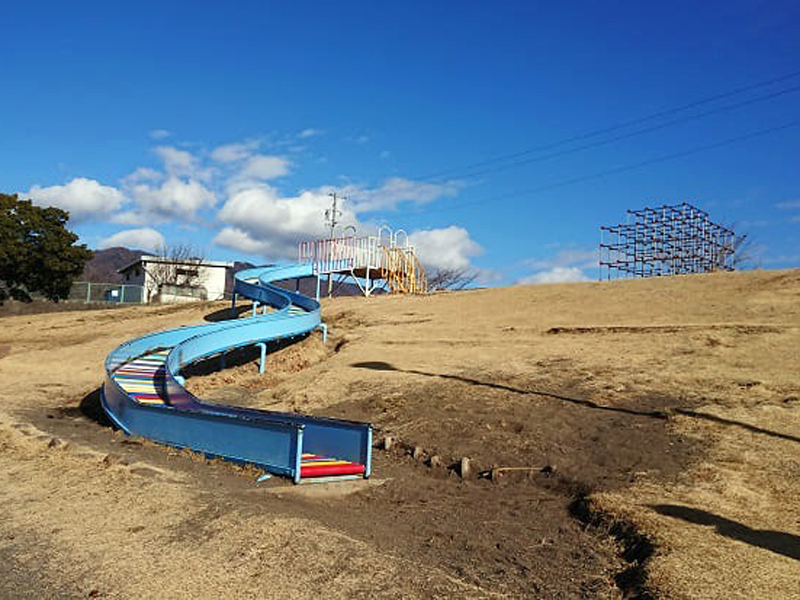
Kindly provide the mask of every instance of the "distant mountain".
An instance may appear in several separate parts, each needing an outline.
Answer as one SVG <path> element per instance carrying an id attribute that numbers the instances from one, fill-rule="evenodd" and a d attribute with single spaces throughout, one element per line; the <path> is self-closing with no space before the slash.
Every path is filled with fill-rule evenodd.
<path id="1" fill-rule="evenodd" d="M 122 247 L 113 247 L 102 250 L 94 250 L 94 255 L 92 259 L 85 264 L 84 271 L 77 281 L 86 281 L 96 283 L 120 283 L 124 280 L 117 270 L 132 263 L 144 255 L 149 253 L 142 250 L 130 249 Z"/>

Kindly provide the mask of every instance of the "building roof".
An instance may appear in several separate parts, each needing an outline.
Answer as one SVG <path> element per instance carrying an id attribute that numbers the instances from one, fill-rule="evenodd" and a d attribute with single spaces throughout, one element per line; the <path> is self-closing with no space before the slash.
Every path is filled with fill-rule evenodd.
<path id="1" fill-rule="evenodd" d="M 151 263 L 173 264 L 199 266 L 217 268 L 231 268 L 234 266 L 232 262 L 213 261 L 201 259 L 186 259 L 182 260 L 156 256 L 144 255 L 135 261 L 119 269 L 117 273 L 123 273 L 140 264 Z"/>

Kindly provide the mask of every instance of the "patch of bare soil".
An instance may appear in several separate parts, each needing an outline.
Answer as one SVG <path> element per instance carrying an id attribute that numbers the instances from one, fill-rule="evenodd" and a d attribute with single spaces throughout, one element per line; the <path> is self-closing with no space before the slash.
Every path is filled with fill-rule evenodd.
<path id="1" fill-rule="evenodd" d="M 695 439 L 672 432 L 666 415 L 683 401 L 644 398 L 615 404 L 601 404 L 577 388 L 555 389 L 541 381 L 521 377 L 509 379 L 493 374 L 442 374 L 413 370 L 418 382 L 391 390 L 384 385 L 375 390 L 361 382 L 353 382 L 350 395 L 353 399 L 327 409 L 326 414 L 372 421 L 379 430 L 413 446 L 420 445 L 428 456 L 437 455 L 450 464 L 464 457 L 470 457 L 480 471 L 495 467 L 526 467 L 559 471 L 580 484 L 585 491 L 621 487 L 645 476 L 672 478 L 685 467 L 697 444 Z M 353 363 L 356 369 L 393 369 L 387 363 Z"/>
<path id="2" fill-rule="evenodd" d="M 157 546 L 207 551 L 210 542 L 234 521 L 245 527 L 261 521 L 314 523 L 317 532 L 330 531 L 400 566 L 400 573 L 380 559 L 373 566 L 378 576 L 359 574 L 356 587 L 336 588 L 327 595 L 354 597 L 432 597 L 459 596 L 618 597 L 614 574 L 624 568 L 611 541 L 583 528 L 569 514 L 569 499 L 578 489 L 550 472 L 524 480 L 513 479 L 496 482 L 461 478 L 445 465 L 433 469 L 398 451 L 377 454 L 374 466 L 380 480 L 375 486 L 352 481 L 354 487 L 322 496 L 295 487 L 277 478 L 262 484 L 254 484 L 258 472 L 119 435 L 109 433 L 84 415 L 96 409 L 97 393 L 84 399 L 80 411 L 68 406 L 48 412 L 43 418 L 30 415 L 36 426 L 19 425 L 22 442 L 41 446 L 46 458 L 64 467 L 66 459 L 85 461 L 87 468 L 140 482 L 147 488 L 189 488 L 192 506 L 184 505 L 184 517 L 173 521 L 162 532 L 167 538 Z M 125 535 L 140 535 L 162 526 L 162 517 L 128 520 Z M 343 564 L 338 562 L 316 574 L 313 589 L 338 582 Z M 12 547 L 24 553 L 33 532 L 11 526 Z M 86 586 L 114 597 L 120 593 L 117 584 L 95 579 Z M 262 571 L 262 560 L 275 561 L 274 554 L 265 554 L 246 568 Z M 322 544 L 311 551 L 338 553 L 340 549 Z M 50 481 L 44 486 L 46 495 L 57 489 Z M 77 523 L 60 521 L 63 529 L 76 528 Z M 420 577 L 402 573 L 406 567 L 420 572 Z M 67 476 L 64 486 L 79 486 Z M 255 580 L 255 589 L 262 589 L 263 579 Z M 141 502 L 141 494 L 129 496 L 132 501 Z M 46 544 L 38 551 L 51 553 Z M 280 552 L 294 554 L 286 546 Z M 17 493 L 15 485 L 6 494 Z"/>
<path id="3" fill-rule="evenodd" d="M 495 593 L 544 597 L 615 597 L 620 591 L 615 576 L 629 567 L 617 555 L 616 543 L 571 516 L 570 505 L 591 490 L 625 485 L 640 475 L 673 476 L 686 461 L 693 445 L 685 439 L 670 440 L 664 412 L 599 406 L 590 401 L 541 391 L 521 381 L 482 380 L 417 372 L 419 383 L 396 390 L 353 381 L 346 395 L 352 400 L 326 407 L 320 414 L 372 422 L 380 438 L 390 432 L 395 443 L 388 453 L 376 447 L 376 471 L 389 482 L 355 495 L 320 512 L 319 502 L 292 502 L 289 514 L 302 514 L 372 544 L 381 551 L 415 558 L 426 564 L 436 564 L 470 586 Z M 243 352 L 226 360 L 227 365 L 236 360 L 236 366 L 218 371 L 218 361 L 198 366 L 187 386 L 196 394 L 212 400 L 254 406 L 269 406 L 272 388 L 343 348 L 343 339 L 334 340 L 326 349 L 315 336 L 271 354 L 265 375 L 258 376 L 255 354 Z M 534 465 L 528 472 L 508 471 L 490 481 L 488 470 L 494 465 Z M 386 371 L 395 369 L 386 363 L 356 363 L 350 368 Z M 473 475 L 461 478 L 460 458 L 471 456 Z"/>
<path id="4" fill-rule="evenodd" d="M 381 552 L 412 558 L 422 564 L 436 565 L 456 579 L 486 594 L 507 596 L 612 598 L 619 594 L 615 579 L 616 573 L 624 568 L 611 541 L 584 529 L 569 514 L 565 491 L 558 480 L 535 482 L 495 484 L 487 480 L 461 482 L 455 474 L 433 473 L 411 462 L 381 457 L 376 464 L 389 482 L 348 498 L 346 512 L 337 508 L 320 514 L 318 504 L 308 504 L 302 508 L 331 527 L 345 530 L 367 541 Z M 377 589 L 378 596 L 392 591 Z M 295 502 L 292 512 L 300 508 Z"/>

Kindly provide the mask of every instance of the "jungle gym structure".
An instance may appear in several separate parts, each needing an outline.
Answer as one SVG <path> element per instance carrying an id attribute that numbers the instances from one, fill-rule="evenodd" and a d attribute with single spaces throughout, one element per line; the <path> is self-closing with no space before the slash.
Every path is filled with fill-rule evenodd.
<path id="1" fill-rule="evenodd" d="M 681 204 L 627 211 L 627 221 L 618 225 L 601 227 L 600 260 L 600 279 L 609 279 L 663 276 L 733 270 L 737 238 L 733 231 L 710 220 L 708 213 L 685 202 Z"/>

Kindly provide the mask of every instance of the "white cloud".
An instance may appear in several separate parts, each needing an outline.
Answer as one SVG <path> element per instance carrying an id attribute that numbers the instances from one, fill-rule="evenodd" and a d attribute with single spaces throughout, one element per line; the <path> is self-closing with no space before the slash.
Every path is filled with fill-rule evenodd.
<path id="1" fill-rule="evenodd" d="M 32 186 L 25 196 L 31 198 L 34 204 L 41 206 L 54 206 L 68 211 L 72 220 L 76 222 L 107 216 L 120 208 L 126 201 L 125 197 L 117 188 L 105 186 L 94 180 L 78 177 L 65 184 L 47 187 Z"/>
<path id="2" fill-rule="evenodd" d="M 258 152 L 261 147 L 269 147 L 266 137 L 217 146 L 210 152 L 186 149 L 177 143 L 152 148 L 163 164 L 157 168 L 139 167 L 122 179 L 119 188 L 102 186 L 96 181 L 80 178 L 65 185 L 48 188 L 32 187 L 30 197 L 69 209 L 78 219 L 101 215 L 110 222 L 131 228 L 107 239 L 103 243 L 131 243 L 128 236 L 148 236 L 154 244 L 153 225 L 167 221 L 202 224 L 222 196 L 226 200 L 216 215 L 222 226 L 215 239 L 215 244 L 273 258 L 295 259 L 298 241 L 326 236 L 328 232 L 324 216 L 330 205 L 329 193 L 336 190 L 348 198 L 340 203 L 339 227 L 356 226 L 360 235 L 374 233 L 375 227 L 363 216 L 373 212 L 393 210 L 404 204 L 424 204 L 457 195 L 463 182 L 427 183 L 393 176 L 374 188 L 355 183 L 337 188 L 326 186 L 285 195 L 270 184 L 274 179 L 288 174 L 293 166 L 286 148 L 273 155 Z M 470 259 L 483 251 L 463 228 L 453 227 L 413 232 L 412 237 L 427 265 L 460 268 L 471 264 Z M 309 128 L 287 137 L 287 148 L 294 148 L 298 140 L 324 134 L 321 130 Z M 367 143 L 367 135 L 349 139 L 356 143 Z M 153 138 L 169 137 L 165 130 Z M 147 239 L 138 244 L 144 248 Z"/>
<path id="3" fill-rule="evenodd" d="M 229 226 L 218 235 L 214 242 L 219 245 L 249 253 L 259 253 L 272 258 L 296 258 L 298 241 L 322 237 L 328 233 L 324 220 L 324 211 L 330 207 L 330 199 L 327 194 L 328 188 L 304 191 L 295 197 L 281 197 L 275 189 L 266 184 L 241 189 L 232 194 L 218 213 L 218 218 Z M 343 205 L 340 220 L 342 227 L 349 225 L 360 226 L 351 208 Z"/>
<path id="4" fill-rule="evenodd" d="M 596 249 L 587 250 L 572 248 L 565 248 L 558 251 L 555 256 L 544 259 L 529 259 L 524 263 L 534 269 L 551 269 L 557 267 L 569 267 L 588 268 L 597 266 L 599 258 L 599 251 Z"/>
<path id="5" fill-rule="evenodd" d="M 142 225 L 155 221 L 154 216 L 133 210 L 118 213 L 110 217 L 111 222 L 122 225 Z"/>
<path id="6" fill-rule="evenodd" d="M 161 146 L 154 148 L 155 153 L 163 160 L 166 171 L 169 175 L 187 177 L 204 181 L 209 181 L 212 177 L 214 173 L 212 169 L 205 168 L 201 168 L 199 160 L 192 153 L 169 146 Z"/>
<path id="7" fill-rule="evenodd" d="M 121 231 L 103 240 L 99 244 L 99 248 L 102 249 L 120 246 L 131 248 L 155 251 L 159 248 L 165 246 L 165 239 L 163 235 L 155 229 L 149 228 L 140 228 Z"/>
<path id="8" fill-rule="evenodd" d="M 775 205 L 777 208 L 783 210 L 789 210 L 800 209 L 800 199 L 794 200 L 781 202 Z"/>
<path id="9" fill-rule="evenodd" d="M 250 234 L 236 227 L 225 227 L 216 235 L 213 241 L 218 246 L 230 248 L 249 254 L 266 256 L 270 254 L 270 244 L 264 241 L 260 241 L 252 238 Z"/>
<path id="10" fill-rule="evenodd" d="M 212 160 L 223 163 L 228 163 L 240 161 L 245 159 L 252 155 L 257 151 L 261 144 L 260 140 L 251 140 L 243 142 L 235 143 L 219 146 L 211 152 L 211 156 Z"/>
<path id="11" fill-rule="evenodd" d="M 258 179 L 263 180 L 272 179 L 287 174 L 289 166 L 289 161 L 279 156 L 257 155 L 249 157 L 241 171 L 237 176 L 246 179 Z"/>
<path id="12" fill-rule="evenodd" d="M 140 167 L 122 179 L 124 184 L 131 184 L 143 181 L 158 181 L 164 178 L 164 174 L 161 172 L 151 168 L 145 167 Z"/>
<path id="13" fill-rule="evenodd" d="M 297 137 L 303 139 L 321 135 L 324 133 L 322 130 L 314 128 L 307 128 L 299 132 Z"/>
<path id="14" fill-rule="evenodd" d="M 164 139 L 171 136 L 172 134 L 171 132 L 165 129 L 156 129 L 149 132 L 150 137 L 155 140 L 159 140 Z"/>
<path id="15" fill-rule="evenodd" d="M 599 259 L 599 249 L 583 249 L 568 246 L 560 248 L 555 255 L 545 258 L 528 259 L 523 263 L 536 272 L 520 279 L 517 283 L 523 284 L 532 283 L 552 283 L 586 281 L 590 280 L 585 274 L 584 269 L 597 267 Z M 560 243 L 554 246 L 559 247 Z"/>
<path id="16" fill-rule="evenodd" d="M 219 218 L 229 225 L 221 230 L 214 240 L 215 244 L 250 254 L 259 254 L 266 257 L 292 259 L 296 257 L 298 243 L 304 240 L 321 238 L 329 235 L 323 216 L 325 210 L 330 207 L 330 199 L 327 194 L 328 188 L 302 192 L 298 197 L 282 198 L 269 185 L 241 191 L 231 197 L 218 213 Z M 482 247 L 473 240 L 466 229 L 455 226 L 445 228 L 416 231 L 409 234 L 409 243 L 414 246 L 419 259 L 429 268 L 471 268 L 471 259 L 483 253 Z M 375 231 L 372 225 L 360 222 L 354 212 L 344 207 L 340 220 L 341 228 L 351 225 L 356 226 L 359 236 Z M 405 243 L 401 236 L 399 243 Z"/>
<path id="17" fill-rule="evenodd" d="M 295 196 L 285 197 L 264 181 L 255 181 L 244 176 L 275 176 L 285 168 L 287 163 L 281 159 L 252 165 L 253 169 L 246 169 L 228 182 L 228 199 L 216 216 L 227 226 L 214 240 L 218 245 L 253 254 L 262 254 L 271 258 L 295 258 L 298 241 L 328 236 L 324 215 L 331 205 L 329 193 L 337 190 L 348 199 L 338 204 L 342 213 L 339 218 L 340 228 L 352 225 L 356 227 L 359 235 L 371 233 L 375 228 L 359 219 L 358 214 L 381 209 L 389 209 L 404 201 L 424 203 L 446 195 L 455 194 L 460 184 L 429 184 L 397 178 L 390 179 L 378 188 L 366 188 L 352 184 L 343 188 L 323 187 L 303 191 Z M 416 232 L 411 236 L 429 265 L 461 268 L 470 264 L 470 257 L 480 254 L 482 250 L 478 244 L 471 240 L 467 231 L 457 227 Z"/>
<path id="18" fill-rule="evenodd" d="M 168 171 L 173 172 L 186 171 L 190 171 L 194 166 L 196 159 L 190 152 L 172 147 L 168 146 L 160 146 L 153 149 L 163 161 Z M 182 172 L 178 174 L 187 174 Z"/>
<path id="19" fill-rule="evenodd" d="M 470 237 L 469 233 L 466 229 L 453 225 L 446 228 L 414 231 L 409 236 L 409 240 L 421 262 L 426 266 L 431 268 L 454 269 L 463 269 L 471 267 L 471 258 L 483 254 L 483 248 Z"/>
<path id="20" fill-rule="evenodd" d="M 361 213 L 382 210 L 393 210 L 401 202 L 411 202 L 417 204 L 425 204 L 441 198 L 455 196 L 463 186 L 462 182 L 452 181 L 439 184 L 415 181 L 398 177 L 390 177 L 378 188 L 366 188 L 356 185 L 348 185 L 342 191 L 349 199 L 355 211 Z"/>
<path id="21" fill-rule="evenodd" d="M 195 218 L 198 210 L 214 207 L 217 201 L 216 195 L 202 184 L 194 180 L 184 180 L 174 176 L 169 176 L 158 188 L 148 184 L 138 184 L 131 187 L 130 192 L 137 205 L 137 212 L 147 219 L 149 215 L 165 218 L 175 218 L 179 220 L 191 220 Z"/>
<path id="22" fill-rule="evenodd" d="M 345 138 L 346 141 L 360 145 L 364 145 L 370 141 L 370 136 L 363 134 L 359 134 L 361 135 L 352 136 Z"/>
<path id="23" fill-rule="evenodd" d="M 127 211 L 114 214 L 109 210 L 109 217 L 112 222 L 127 225 L 145 225 L 166 220 L 195 221 L 199 212 L 217 206 L 217 196 L 215 191 L 227 187 L 227 193 L 231 195 L 243 190 L 260 187 L 264 181 L 287 173 L 290 163 L 284 157 L 254 154 L 260 144 L 257 139 L 218 147 L 210 155 L 210 159 L 222 164 L 218 167 L 208 167 L 208 159 L 203 160 L 191 152 L 170 146 L 159 146 L 153 149 L 163 162 L 163 171 L 142 166 L 121 180 L 124 196 L 133 199 L 133 206 Z M 117 203 L 113 208 L 118 209 L 121 203 Z"/>
<path id="24" fill-rule="evenodd" d="M 518 281 L 519 284 L 534 284 L 553 283 L 580 282 L 591 281 L 579 267 L 562 267 L 558 266 L 550 269 L 533 274 Z"/>

